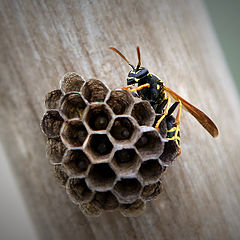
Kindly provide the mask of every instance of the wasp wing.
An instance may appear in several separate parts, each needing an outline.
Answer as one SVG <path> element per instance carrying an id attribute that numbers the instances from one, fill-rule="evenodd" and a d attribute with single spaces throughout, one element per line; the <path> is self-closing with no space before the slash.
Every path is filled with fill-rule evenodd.
<path id="1" fill-rule="evenodd" d="M 168 87 L 164 86 L 165 91 L 171 95 L 176 101 L 181 101 L 182 104 L 189 113 L 194 116 L 201 125 L 211 134 L 214 138 L 218 136 L 218 130 L 216 126 L 212 120 L 204 113 L 200 110 L 188 102 Z"/>

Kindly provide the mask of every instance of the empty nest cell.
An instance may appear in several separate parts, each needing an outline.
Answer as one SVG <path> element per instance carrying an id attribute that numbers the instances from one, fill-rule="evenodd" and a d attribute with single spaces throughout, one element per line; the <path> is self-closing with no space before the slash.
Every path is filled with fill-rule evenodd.
<path id="1" fill-rule="evenodd" d="M 79 75 L 76 73 L 72 72 L 64 75 L 64 76 L 60 82 L 60 87 L 63 92 L 66 93 L 74 91 L 80 91 L 82 86 L 83 86 L 84 82 L 83 78 Z"/>
<path id="2" fill-rule="evenodd" d="M 81 147 L 83 144 L 88 134 L 86 129 L 81 120 L 72 120 L 64 122 L 64 124 L 61 133 L 61 137 L 64 142 L 71 147 Z"/>
<path id="3" fill-rule="evenodd" d="M 151 105 L 148 101 L 141 101 L 139 102 L 134 104 L 131 115 L 135 118 L 140 126 L 146 125 L 147 126 L 152 126 L 153 122 L 154 124 L 155 117 L 155 113 Z"/>
<path id="4" fill-rule="evenodd" d="M 87 171 L 90 164 L 90 162 L 88 158 L 85 153 L 81 150 L 68 150 L 64 156 L 63 161 L 63 163 L 66 169 L 72 174 L 77 176 L 81 176 L 85 175 Z"/>
<path id="5" fill-rule="evenodd" d="M 133 136 L 135 129 L 134 125 L 130 119 L 131 118 L 123 117 L 119 117 L 115 119 L 112 127 L 110 131 L 111 135 L 117 140 L 122 141 L 128 140 Z"/>
<path id="6" fill-rule="evenodd" d="M 139 168 L 139 173 L 142 178 L 143 179 L 145 184 L 155 182 L 159 179 L 163 171 L 162 167 L 159 162 L 158 159 L 152 159 L 150 160 L 144 161 L 141 165 L 140 170 Z"/>
<path id="7" fill-rule="evenodd" d="M 138 199 L 142 187 L 139 181 L 135 178 L 123 178 L 117 182 L 114 187 L 114 192 L 115 194 L 118 198 L 119 202 L 126 203 L 132 202 Z"/>
<path id="8" fill-rule="evenodd" d="M 85 150 L 89 153 L 89 157 L 90 155 L 93 162 L 103 161 L 101 160 L 104 159 L 108 160 L 109 155 L 111 152 L 113 148 L 113 146 L 108 137 L 106 134 L 92 134 L 89 139 L 88 145 L 87 146 Z"/>
<path id="9" fill-rule="evenodd" d="M 69 93 L 65 95 L 61 101 L 61 105 L 60 109 L 63 115 L 65 115 L 67 119 L 77 118 L 81 118 L 84 110 L 86 106 L 86 104 L 79 93 Z"/>
<path id="10" fill-rule="evenodd" d="M 117 208 L 118 208 L 119 204 L 117 199 L 116 198 L 112 193 L 111 191 L 108 191 L 104 192 L 97 192 L 96 191 L 95 196 L 93 201 L 97 203 L 101 209 L 106 210 L 113 210 Z"/>
<path id="11" fill-rule="evenodd" d="M 54 138 L 59 137 L 61 127 L 63 123 L 63 120 L 58 111 L 52 110 L 50 110 L 45 113 L 42 120 L 42 128 L 43 132 L 47 135 L 48 138 Z"/>
<path id="12" fill-rule="evenodd" d="M 93 197 L 93 193 L 88 187 L 85 181 L 85 179 L 81 178 L 69 178 L 67 184 L 66 189 L 67 187 L 67 192 L 72 200 L 76 203 L 86 202 L 90 201 Z"/>
<path id="13" fill-rule="evenodd" d="M 143 158 L 158 158 L 163 151 L 163 147 L 164 145 L 160 138 L 160 137 L 157 131 L 153 128 L 146 128 L 146 131 L 142 133 L 142 135 L 139 139 L 135 145 L 137 149 Z"/>
<path id="14" fill-rule="evenodd" d="M 119 115 L 128 113 L 129 109 L 130 109 L 132 104 L 133 104 L 133 99 L 131 95 L 128 91 L 124 90 L 112 90 L 109 99 L 108 98 L 107 103 L 111 108 L 116 115 Z"/>
<path id="15" fill-rule="evenodd" d="M 101 130 L 106 130 L 111 119 L 111 114 L 107 108 L 106 105 L 102 104 L 94 104 L 89 106 L 85 120 L 88 125 L 89 125 L 91 129 L 96 131 Z"/>
<path id="16" fill-rule="evenodd" d="M 82 93 L 85 99 L 89 102 L 103 102 L 105 99 L 108 92 L 108 90 L 106 86 L 100 81 L 95 79 L 90 79 L 90 80 L 86 82 L 82 89 Z"/>
<path id="17" fill-rule="evenodd" d="M 114 183 L 116 179 L 116 175 L 115 173 L 109 165 L 108 163 L 102 163 L 98 164 L 93 164 L 90 169 L 88 176 L 86 179 L 87 182 L 89 186 L 90 187 L 95 190 L 102 191 L 104 191 L 112 188 Z"/>
<path id="18" fill-rule="evenodd" d="M 61 90 L 57 89 L 59 90 L 54 90 L 48 93 L 45 97 L 45 105 L 46 109 L 58 109 L 59 107 L 59 101 L 62 96 L 63 96 Z"/>
<path id="19" fill-rule="evenodd" d="M 123 148 L 125 149 L 117 150 L 115 153 L 113 158 L 112 163 L 117 172 L 119 172 L 123 174 L 129 174 L 133 173 L 137 171 L 140 164 L 140 158 L 136 152 L 135 149 L 131 148 Z"/>

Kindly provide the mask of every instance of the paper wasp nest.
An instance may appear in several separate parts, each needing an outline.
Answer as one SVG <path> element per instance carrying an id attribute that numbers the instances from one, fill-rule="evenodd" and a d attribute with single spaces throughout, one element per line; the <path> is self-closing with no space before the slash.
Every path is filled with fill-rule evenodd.
<path id="1" fill-rule="evenodd" d="M 47 94 L 45 101 L 46 111 L 42 120 L 41 126 L 48 139 L 46 148 L 47 156 L 54 169 L 55 176 L 64 187 L 71 201 L 78 205 L 84 214 L 88 216 L 99 216 L 103 210 L 113 210 L 118 209 L 125 216 L 135 216 L 143 211 L 146 202 L 155 198 L 161 193 L 162 187 L 161 177 L 166 167 L 177 155 L 177 147 L 167 146 L 162 140 L 166 135 L 166 123 L 162 121 L 160 135 L 153 126 L 155 119 L 155 113 L 149 102 L 134 97 L 125 90 L 111 90 L 99 80 L 93 79 L 85 81 L 77 73 L 67 73 L 60 82 L 60 90 L 55 90 Z"/>

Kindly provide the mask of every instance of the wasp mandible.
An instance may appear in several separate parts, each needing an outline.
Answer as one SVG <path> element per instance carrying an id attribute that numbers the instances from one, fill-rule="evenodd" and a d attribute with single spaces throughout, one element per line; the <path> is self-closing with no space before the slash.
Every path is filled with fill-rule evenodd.
<path id="1" fill-rule="evenodd" d="M 214 138 L 218 136 L 218 130 L 216 126 L 212 120 L 204 113 L 200 110 L 188 102 L 172 90 L 163 84 L 163 81 L 154 75 L 150 73 L 147 68 L 141 66 L 141 61 L 140 50 L 137 46 L 138 63 L 136 67 L 133 66 L 120 51 L 113 47 L 109 48 L 118 54 L 130 65 L 132 69 L 129 73 L 127 79 L 127 87 L 123 88 L 131 92 L 137 92 L 141 99 L 148 100 L 154 109 L 157 114 L 161 114 L 163 115 L 159 118 L 154 127 L 159 131 L 159 125 L 165 117 L 167 119 L 168 133 L 167 139 L 175 141 L 179 149 L 179 154 L 181 153 L 181 149 L 179 143 L 180 139 L 179 132 L 179 127 L 181 115 L 182 105 L 189 113 L 196 118 L 196 119 Z M 178 110 L 175 121 L 174 118 L 170 116 L 177 107 L 178 105 Z M 171 99 L 166 93 L 170 94 L 175 101 L 175 102 L 171 107 Z M 138 88 L 132 88 L 134 84 L 138 84 Z"/>

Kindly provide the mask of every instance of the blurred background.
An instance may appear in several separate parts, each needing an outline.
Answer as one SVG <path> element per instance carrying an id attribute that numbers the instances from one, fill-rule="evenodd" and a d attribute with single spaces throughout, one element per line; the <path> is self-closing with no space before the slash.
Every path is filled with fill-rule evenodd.
<path id="1" fill-rule="evenodd" d="M 1 194 L 0 207 L 0 240 L 33 240 L 37 239 L 33 226 L 29 217 L 23 200 L 20 194 L 17 183 L 9 165 L 3 149 L 0 144 L 0 190 Z M 220 43 L 224 53 L 225 57 L 227 63 L 238 90 L 240 93 L 240 50 L 239 46 L 240 42 L 240 0 L 205 0 L 205 3 Z M 14 225 L 14 230 L 10 227 Z"/>

